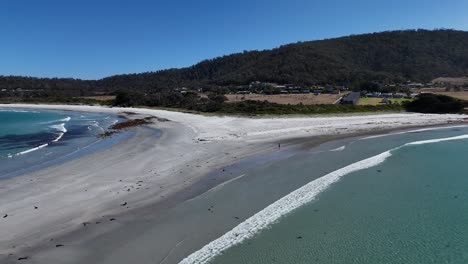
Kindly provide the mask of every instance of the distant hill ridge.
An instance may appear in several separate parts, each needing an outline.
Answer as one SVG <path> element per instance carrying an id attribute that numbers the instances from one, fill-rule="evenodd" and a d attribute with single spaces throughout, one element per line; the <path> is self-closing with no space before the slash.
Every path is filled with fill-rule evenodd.
<path id="1" fill-rule="evenodd" d="M 120 89 L 159 90 L 185 86 L 190 87 L 210 87 L 247 84 L 254 81 L 301 84 L 341 84 L 350 85 L 361 82 L 375 80 L 394 82 L 402 82 L 408 80 L 426 82 L 438 77 L 455 77 L 468 75 L 468 32 L 442 29 L 443 30 L 413 30 L 393 31 L 349 36 L 329 39 L 288 44 L 271 50 L 244 52 L 206 60 L 189 67 L 136 74 L 117 75 L 93 81 L 86 81 L 75 79 L 51 79 L 23 77 L 0 77 L 0 89 L 11 89 L 16 88 L 73 91 L 85 94 L 91 91 L 111 91 Z"/>

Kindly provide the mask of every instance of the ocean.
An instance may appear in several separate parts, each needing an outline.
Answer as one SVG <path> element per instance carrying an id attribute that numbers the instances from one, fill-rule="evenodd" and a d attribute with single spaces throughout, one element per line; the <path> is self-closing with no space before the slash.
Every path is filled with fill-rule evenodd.
<path id="1" fill-rule="evenodd" d="M 468 161 L 468 126 L 454 126 L 441 129 L 420 129 L 377 136 L 350 139 L 322 145 L 309 151 L 252 170 L 240 179 L 222 187 L 218 194 L 228 194 L 231 200 L 240 199 L 252 206 L 268 199 L 274 201 L 239 224 L 233 229 L 186 258 L 182 263 L 366 263 L 468 263 L 468 181 L 466 165 Z M 234 189 L 242 190 L 256 185 L 258 192 L 253 194 L 244 192 L 237 198 Z M 237 201 L 230 205 L 229 211 L 234 212 L 245 203 Z"/>
<path id="2" fill-rule="evenodd" d="M 108 114 L 62 111 L 0 108 L 0 179 L 4 179 L 49 166 L 89 153 L 95 150 L 112 144 L 125 136 L 124 134 L 106 140 L 100 139 L 97 136 L 107 130 L 109 126 L 119 121 L 120 117 Z"/>

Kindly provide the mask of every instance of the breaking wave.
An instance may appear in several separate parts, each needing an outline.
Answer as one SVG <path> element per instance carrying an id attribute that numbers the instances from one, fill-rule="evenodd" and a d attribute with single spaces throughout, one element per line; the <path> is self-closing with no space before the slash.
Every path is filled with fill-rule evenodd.
<path id="1" fill-rule="evenodd" d="M 468 134 L 453 137 L 419 141 L 407 143 L 401 146 L 384 152 L 374 156 L 354 163 L 332 172 L 312 181 L 290 193 L 268 206 L 229 231 L 222 236 L 206 245 L 204 247 L 185 258 L 179 263 L 186 264 L 193 263 L 200 264 L 208 262 L 229 248 L 244 241 L 245 240 L 251 238 L 260 231 L 270 226 L 285 215 L 302 206 L 316 199 L 319 194 L 341 179 L 345 175 L 379 165 L 392 156 L 392 152 L 403 147 L 426 144 L 455 140 L 468 139 Z"/>
<path id="2" fill-rule="evenodd" d="M 468 127 L 467 125 L 457 125 L 455 126 L 435 127 L 425 128 L 413 130 L 406 131 L 396 132 L 385 134 L 369 136 L 359 139 L 360 140 L 372 139 L 377 138 L 389 136 L 393 135 L 397 135 L 409 133 L 417 133 L 427 131 L 439 130 L 455 128 L 464 128 Z"/>

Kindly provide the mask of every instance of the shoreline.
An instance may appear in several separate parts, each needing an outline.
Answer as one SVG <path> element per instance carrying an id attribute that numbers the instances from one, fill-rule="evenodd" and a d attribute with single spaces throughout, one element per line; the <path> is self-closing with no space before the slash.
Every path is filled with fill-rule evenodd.
<path id="1" fill-rule="evenodd" d="M 161 137 L 154 142 L 144 128 L 137 128 L 136 135 L 125 144 L 119 143 L 108 151 L 104 151 L 77 160 L 74 165 L 68 164 L 59 165 L 63 172 L 77 170 L 102 159 L 110 165 L 118 161 L 125 164 L 112 169 L 106 174 L 105 169 L 98 174 L 95 168 L 91 179 L 97 181 L 94 189 L 90 187 L 86 195 L 77 200 L 90 202 L 87 195 L 104 196 L 100 205 L 95 205 L 94 210 L 85 209 L 85 217 L 80 215 L 81 222 L 76 219 L 68 219 L 74 226 L 62 226 L 63 233 L 73 236 L 82 236 L 82 228 L 97 228 L 93 231 L 99 236 L 114 232 L 123 226 L 125 215 L 135 219 L 137 215 L 147 217 L 164 208 L 174 207 L 190 198 L 195 197 L 238 176 L 221 178 L 212 172 L 231 164 L 235 164 L 247 157 L 256 157 L 277 151 L 277 142 L 281 139 L 281 152 L 294 151 L 303 148 L 307 149 L 327 142 L 359 136 L 386 133 L 392 131 L 431 126 L 466 122 L 465 116 L 453 116 L 425 125 L 410 126 L 407 120 L 400 121 L 400 126 L 392 128 L 373 130 L 368 128 L 358 129 L 341 129 L 340 125 L 329 135 L 312 134 L 304 137 L 304 131 L 314 129 L 309 126 L 279 128 L 280 132 L 288 131 L 291 135 L 276 137 L 278 129 L 258 131 L 242 135 L 230 125 L 221 134 L 219 128 L 215 129 L 218 134 L 208 131 L 213 126 L 224 126 L 228 121 L 238 125 L 240 121 L 250 122 L 248 118 L 214 117 L 214 121 L 210 118 L 181 113 L 172 113 L 168 111 L 126 108 L 122 109 L 89 107 L 94 111 L 110 111 L 114 113 L 128 111 L 152 115 L 171 120 L 167 122 L 156 122 L 154 126 L 162 130 Z M 54 255 L 58 258 L 64 254 L 76 254 L 67 243 L 62 250 L 50 250 L 57 242 L 51 241 L 35 248 L 32 244 L 22 247 L 16 247 L 3 253 L 20 252 L 24 254 L 34 253 L 28 263 L 47 263 Z M 134 195 L 127 195 L 122 198 L 109 197 L 102 194 L 103 188 L 116 193 L 125 191 L 117 180 L 134 185 L 131 192 L 136 188 L 141 177 L 141 188 L 151 188 Z M 19 177 L 43 177 L 51 179 L 50 183 L 62 188 L 61 183 L 55 182 L 60 170 L 52 172 L 48 170 L 51 175 L 43 176 L 48 173 L 40 172 L 36 175 L 28 175 Z M 105 215 L 99 226 L 90 223 L 82 226 L 87 221 L 94 219 L 97 212 Z M 126 170 L 140 176 L 117 176 L 109 174 L 124 174 Z M 72 111 L 88 107 L 61 106 Z M 271 118 L 270 122 L 280 122 L 288 118 Z M 161 160 L 155 162 L 150 155 L 158 155 Z M 76 182 L 80 174 L 68 177 Z M 210 180 L 209 176 L 220 179 L 217 182 Z M 176 199 L 170 195 L 184 194 Z M 80 207 L 70 211 L 84 211 Z M 379 125 L 380 120 L 374 120 L 374 125 Z M 236 137 L 228 132 L 238 132 Z M 302 118 L 307 121 L 318 118 Z M 131 164 L 138 169 L 127 168 Z M 203 125 L 196 124 L 201 118 Z M 49 109 L 57 106 L 42 106 Z M 122 208 L 124 203 L 131 208 Z M 69 204 L 75 204 L 76 200 L 71 200 Z M 192 187 L 192 193 L 185 191 Z M 61 237 L 56 230 L 55 237 Z M 17 260 L 13 256 L 8 261 Z M 170 204 L 161 205 L 165 201 Z M 37 104 L 29 107 L 36 108 Z M 203 160 L 207 164 L 201 165 Z M 108 227 L 103 227 L 105 222 Z M 352 124 L 347 128 L 353 128 Z"/>

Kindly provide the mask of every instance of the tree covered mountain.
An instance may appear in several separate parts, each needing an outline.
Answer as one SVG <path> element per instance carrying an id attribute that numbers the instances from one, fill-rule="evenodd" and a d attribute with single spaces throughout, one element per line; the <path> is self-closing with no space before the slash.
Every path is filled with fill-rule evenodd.
<path id="1" fill-rule="evenodd" d="M 271 50 L 243 52 L 207 60 L 186 68 L 166 70 L 136 74 L 117 75 L 93 81 L 86 81 L 74 79 L 52 79 L 21 77 L 0 77 L 0 89 L 41 89 L 45 91 L 61 91 L 76 94 L 87 94 L 92 91 L 107 92 L 122 89 L 133 89 L 141 91 L 155 91 L 181 87 L 194 87 L 214 88 L 219 86 L 242 85 L 255 81 L 301 84 L 307 85 L 316 84 L 337 84 L 351 85 L 368 81 L 391 82 L 402 82 L 408 80 L 426 82 L 441 76 L 468 76 L 468 32 L 451 30 L 403 30 L 357 35 L 323 40 L 303 42 L 285 45 Z"/>

